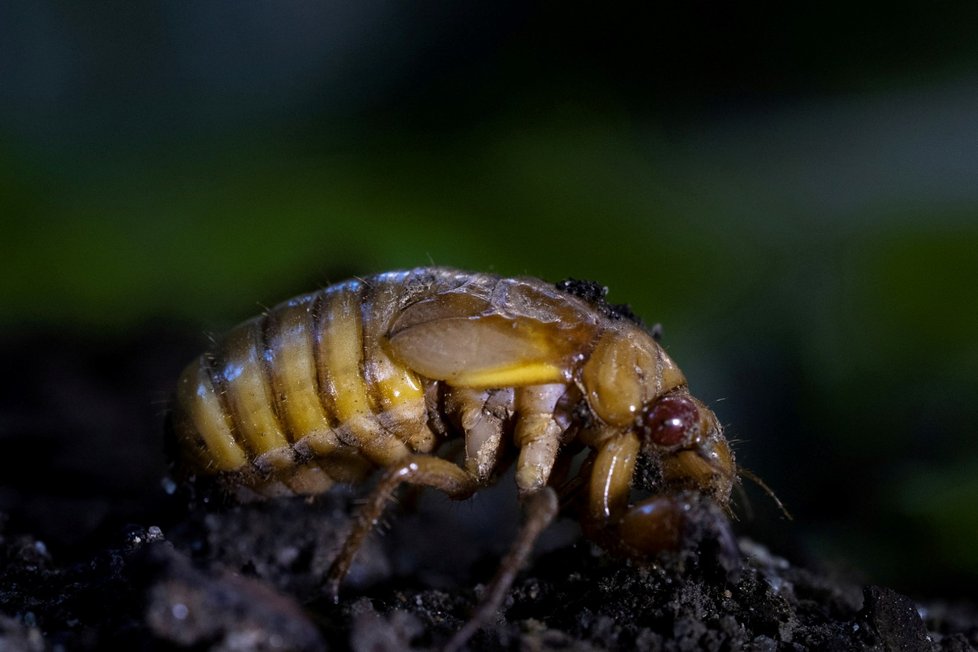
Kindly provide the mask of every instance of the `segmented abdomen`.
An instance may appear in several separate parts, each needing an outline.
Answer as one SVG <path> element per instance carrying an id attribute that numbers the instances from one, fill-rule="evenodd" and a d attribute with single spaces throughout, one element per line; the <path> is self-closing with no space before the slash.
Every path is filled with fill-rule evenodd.
<path id="1" fill-rule="evenodd" d="M 390 359 L 381 342 L 404 305 L 464 280 L 458 273 L 417 270 L 375 276 L 362 281 L 351 281 L 291 300 L 235 328 L 213 351 L 198 358 L 184 372 L 178 384 L 173 428 L 192 470 L 207 473 L 241 471 L 250 485 L 282 483 L 290 492 L 315 493 L 325 490 L 334 480 L 354 481 L 376 466 L 385 466 L 412 452 L 431 452 L 436 439 L 427 425 L 423 382 L 415 373 Z"/>

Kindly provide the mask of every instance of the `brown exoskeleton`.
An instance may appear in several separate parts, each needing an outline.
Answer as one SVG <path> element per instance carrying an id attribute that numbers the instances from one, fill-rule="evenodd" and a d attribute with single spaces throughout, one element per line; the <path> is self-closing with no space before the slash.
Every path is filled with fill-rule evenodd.
<path id="1" fill-rule="evenodd" d="M 326 581 L 333 598 L 356 552 L 381 515 L 396 488 L 403 483 L 434 487 L 459 500 L 492 483 L 512 461 L 526 521 L 474 616 L 448 646 L 457 648 L 498 608 L 538 535 L 558 513 L 560 488 L 576 484 L 585 493 L 580 518 L 586 536 L 616 554 L 642 560 L 679 546 L 691 496 L 709 498 L 726 511 L 737 474 L 734 458 L 714 413 L 689 393 L 684 375 L 649 332 L 592 293 L 593 285 L 568 283 L 556 286 L 531 278 L 506 278 L 442 268 L 422 268 L 350 281 L 290 300 L 235 328 L 214 351 L 200 357 L 183 372 L 178 388 L 173 427 L 188 469 L 194 473 L 220 474 L 227 485 L 267 495 L 321 493 L 337 482 L 363 481 L 376 467 L 385 471 L 358 515 Z M 464 462 L 460 465 L 434 454 L 446 439 L 464 436 Z M 591 452 L 572 479 L 569 456 L 583 447 Z M 630 503 L 633 488 L 648 497 Z M 640 462 L 656 473 L 635 473 Z"/>

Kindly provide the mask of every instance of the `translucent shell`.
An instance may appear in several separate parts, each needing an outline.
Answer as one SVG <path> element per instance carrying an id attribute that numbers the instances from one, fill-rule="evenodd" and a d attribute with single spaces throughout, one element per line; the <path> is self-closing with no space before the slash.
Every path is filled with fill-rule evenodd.
<path id="1" fill-rule="evenodd" d="M 589 350 L 598 332 L 598 320 L 585 303 L 516 279 L 504 279 L 492 286 L 466 286 L 425 299 L 405 308 L 392 326 L 389 338 L 390 353 L 402 364 L 427 378 L 445 381 L 456 387 L 481 388 L 514 387 L 568 381 L 575 359 L 582 351 Z"/>

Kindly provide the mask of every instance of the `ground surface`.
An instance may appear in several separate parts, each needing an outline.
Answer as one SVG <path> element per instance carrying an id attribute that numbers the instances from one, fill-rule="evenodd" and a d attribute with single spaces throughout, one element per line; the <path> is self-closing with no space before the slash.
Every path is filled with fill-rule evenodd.
<path id="1" fill-rule="evenodd" d="M 192 649 L 199 650 L 386 650 L 438 648 L 464 621 L 518 525 L 510 478 L 469 502 L 454 504 L 431 495 L 405 496 L 390 515 L 395 527 L 369 541 L 352 569 L 337 606 L 325 601 L 319 584 L 346 526 L 356 495 L 343 489 L 313 502 L 293 499 L 243 505 L 191 504 L 166 482 L 160 435 L 161 409 L 144 397 L 171 382 L 183 360 L 193 357 L 183 341 L 152 336 L 124 347 L 86 347 L 50 338 L 16 342 L 4 351 L 11 383 L 0 396 L 0 514 L 0 650 Z M 707 532 L 685 552 L 654 567 L 639 567 L 605 554 L 579 537 L 572 520 L 564 519 L 539 543 L 533 564 L 518 578 L 499 618 L 471 639 L 471 650 L 595 650 L 616 649 L 713 650 L 965 650 L 978 649 L 978 613 L 966 604 L 916 603 L 887 588 L 862 584 L 808 562 L 803 568 L 770 553 L 763 545 L 741 538 L 737 563 L 720 554 Z"/>

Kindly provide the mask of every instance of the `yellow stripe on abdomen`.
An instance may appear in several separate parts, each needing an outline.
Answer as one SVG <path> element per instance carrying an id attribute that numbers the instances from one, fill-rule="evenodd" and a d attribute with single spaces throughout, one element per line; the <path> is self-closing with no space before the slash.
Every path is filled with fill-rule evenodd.
<path id="1" fill-rule="evenodd" d="M 339 291 L 329 296 L 325 308 L 328 312 L 322 335 L 322 360 L 329 370 L 334 389 L 334 408 L 338 419 L 342 422 L 373 413 L 373 407 L 370 402 L 362 375 L 361 362 L 362 339 L 359 302 L 354 294 L 348 291 Z"/>
<path id="2" fill-rule="evenodd" d="M 411 403 L 424 402 L 424 391 L 420 382 L 412 372 L 392 365 L 392 374 L 377 381 L 377 387 L 383 399 L 385 410 L 393 410 Z"/>
<path id="3" fill-rule="evenodd" d="M 269 389 L 266 384 L 261 356 L 262 352 L 257 335 L 257 322 L 250 320 L 228 334 L 223 347 L 222 365 L 215 370 L 225 390 L 227 403 L 232 413 L 239 440 L 256 457 L 266 452 L 288 446 L 288 442 L 275 415 Z"/>
<path id="4" fill-rule="evenodd" d="M 279 411 L 294 442 L 310 435 L 327 433 L 331 430 L 329 420 L 318 392 L 318 384 L 313 345 L 312 294 L 300 301 L 296 301 L 276 309 L 269 326 L 267 339 L 270 358 L 269 363 L 272 388 L 279 400 Z"/>
<path id="5" fill-rule="evenodd" d="M 425 402 L 425 388 L 419 377 L 412 371 L 392 360 L 387 351 L 387 335 L 391 323 L 399 313 L 404 289 L 402 279 L 384 277 L 372 279 L 361 303 L 363 372 L 368 394 L 373 401 L 381 424 L 385 429 L 415 452 L 430 453 L 437 444 L 436 437 L 427 424 L 427 410 Z"/>
<path id="6" fill-rule="evenodd" d="M 206 454 L 198 456 L 198 462 L 208 467 L 200 470 L 217 471 L 226 471 L 238 469 L 247 463 L 246 454 L 237 443 L 227 415 L 211 381 L 205 360 L 200 357 L 186 368 L 179 381 L 177 391 L 177 403 L 182 413 L 181 418 L 190 422 L 180 427 L 192 427 L 200 437 L 206 448 Z M 190 437 L 190 433 L 178 432 L 177 435 L 186 439 Z"/>
<path id="7" fill-rule="evenodd" d="M 332 388 L 334 414 L 340 423 L 337 429 L 340 439 L 346 432 L 356 440 L 356 445 L 375 463 L 386 465 L 409 454 L 407 447 L 382 429 L 375 415 L 378 406 L 373 405 L 368 394 L 362 371 L 362 352 L 363 348 L 360 297 L 361 285 L 352 283 L 340 287 L 325 297 L 320 325 L 319 346 L 320 374 L 328 380 L 323 384 Z"/>

